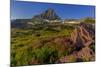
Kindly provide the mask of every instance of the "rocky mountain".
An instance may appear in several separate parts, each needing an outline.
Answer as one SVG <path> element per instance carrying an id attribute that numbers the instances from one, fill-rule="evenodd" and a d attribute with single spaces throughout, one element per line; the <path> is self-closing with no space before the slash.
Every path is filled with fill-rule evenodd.
<path id="1" fill-rule="evenodd" d="M 31 25 L 31 27 L 36 24 L 48 24 L 49 21 L 49 23 L 52 22 L 61 22 L 60 19 L 61 19 L 56 13 L 53 9 L 50 8 L 48 9 L 42 13 L 34 16 L 33 18 L 27 19 L 17 19 L 13 21 L 11 21 L 11 26 L 14 27 L 23 28 L 23 27 L 27 28 L 28 26 L 28 29 Z"/>
<path id="2" fill-rule="evenodd" d="M 60 20 L 61 19 L 56 13 L 53 9 L 50 8 L 48 9 L 42 13 L 38 15 L 36 15 L 32 18 L 35 19 L 33 18 L 37 19 L 41 19 L 54 20 Z"/>

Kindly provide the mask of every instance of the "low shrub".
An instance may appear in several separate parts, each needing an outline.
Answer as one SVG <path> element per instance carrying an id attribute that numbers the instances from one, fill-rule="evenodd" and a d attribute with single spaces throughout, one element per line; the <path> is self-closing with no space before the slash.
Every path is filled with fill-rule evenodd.
<path id="1" fill-rule="evenodd" d="M 39 49 L 35 49 L 34 51 L 35 57 L 35 59 L 39 61 L 39 63 L 45 63 L 43 64 L 49 63 L 53 63 L 57 60 L 58 56 L 58 52 L 56 50 L 49 47 L 43 47 Z"/>

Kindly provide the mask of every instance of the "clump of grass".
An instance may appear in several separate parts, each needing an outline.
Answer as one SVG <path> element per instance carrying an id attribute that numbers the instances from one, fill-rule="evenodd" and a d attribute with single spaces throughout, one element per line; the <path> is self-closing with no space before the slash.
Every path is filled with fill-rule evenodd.
<path id="1" fill-rule="evenodd" d="M 35 59 L 39 61 L 39 63 L 54 63 L 58 58 L 58 52 L 54 49 L 47 47 L 43 47 L 39 49 L 37 49 L 34 51 Z"/>

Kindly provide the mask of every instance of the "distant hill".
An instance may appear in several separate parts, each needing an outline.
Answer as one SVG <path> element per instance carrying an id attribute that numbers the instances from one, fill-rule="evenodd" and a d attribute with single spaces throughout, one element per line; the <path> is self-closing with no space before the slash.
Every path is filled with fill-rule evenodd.
<path id="1" fill-rule="evenodd" d="M 27 22 L 31 21 L 31 19 L 18 19 L 11 21 L 11 27 L 15 27 L 19 28 L 26 27 L 27 26 Z"/>
<path id="2" fill-rule="evenodd" d="M 95 23 L 95 19 L 90 17 L 87 17 L 82 20 L 82 21 L 86 23 L 89 23 L 94 24 Z"/>

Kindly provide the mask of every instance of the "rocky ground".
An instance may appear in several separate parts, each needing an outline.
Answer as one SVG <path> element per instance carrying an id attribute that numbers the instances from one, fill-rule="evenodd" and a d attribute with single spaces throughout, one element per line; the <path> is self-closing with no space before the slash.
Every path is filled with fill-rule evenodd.
<path id="1" fill-rule="evenodd" d="M 59 58 L 59 62 L 70 62 L 74 61 L 70 59 L 73 58 L 77 60 L 75 61 L 80 61 L 81 62 L 86 60 L 87 61 L 94 61 L 95 59 L 95 52 L 89 47 L 92 46 L 95 42 L 95 29 L 92 28 L 91 25 L 82 23 L 71 33 L 71 38 L 70 39 L 72 44 L 73 42 L 73 46 L 77 47 L 76 48 L 75 51 L 73 51 L 70 55 L 63 57 L 60 59 Z"/>

